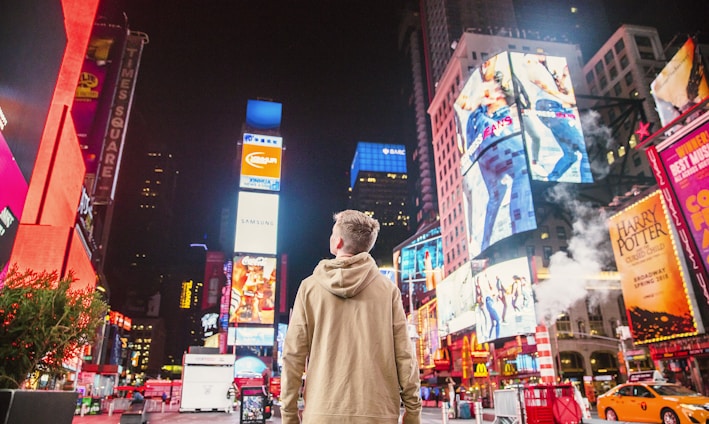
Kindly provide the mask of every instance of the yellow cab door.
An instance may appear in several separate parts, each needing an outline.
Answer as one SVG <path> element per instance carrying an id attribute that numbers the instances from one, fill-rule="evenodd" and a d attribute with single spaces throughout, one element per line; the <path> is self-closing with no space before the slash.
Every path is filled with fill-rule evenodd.
<path id="1" fill-rule="evenodd" d="M 660 397 L 655 395 L 646 387 L 642 385 L 636 385 L 634 388 L 634 399 L 637 399 L 639 410 L 636 419 L 642 422 L 656 422 L 660 421 L 660 414 L 663 404 L 663 399 Z"/>

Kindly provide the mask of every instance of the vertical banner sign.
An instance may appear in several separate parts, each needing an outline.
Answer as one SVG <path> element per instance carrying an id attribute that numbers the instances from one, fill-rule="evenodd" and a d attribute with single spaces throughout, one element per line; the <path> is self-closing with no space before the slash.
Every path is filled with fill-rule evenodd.
<path id="1" fill-rule="evenodd" d="M 698 333 L 698 327 L 672 234 L 671 224 L 667 218 L 660 192 L 657 191 L 637 202 L 609 219 L 609 227 L 610 237 L 618 270 L 621 276 L 621 285 L 632 335 L 635 343 L 646 343 L 695 335 Z"/>
<path id="2" fill-rule="evenodd" d="M 142 36 L 130 34 L 127 38 L 125 50 L 117 84 L 117 88 L 112 109 L 109 118 L 109 123 L 104 140 L 94 192 L 94 204 L 106 204 L 113 199 L 118 175 L 128 121 L 144 40 Z"/>
<path id="3" fill-rule="evenodd" d="M 227 353 L 228 347 L 228 335 L 229 313 L 231 298 L 231 288 L 232 284 L 231 277 L 233 268 L 233 264 L 230 260 L 225 267 L 225 284 L 221 287 L 221 292 L 219 320 L 219 351 L 221 355 Z"/>
<path id="4" fill-rule="evenodd" d="M 650 164 L 666 203 L 671 211 L 670 215 L 676 228 L 694 286 L 697 302 L 705 323 L 709 320 L 709 187 L 709 120 L 688 134 L 661 150 L 653 146 L 646 151 Z"/>
<path id="5" fill-rule="evenodd" d="M 222 287 L 224 283 L 225 279 L 223 268 L 225 257 L 224 252 L 210 251 L 206 255 L 206 260 L 201 309 L 204 310 L 217 306 L 219 302 Z"/>

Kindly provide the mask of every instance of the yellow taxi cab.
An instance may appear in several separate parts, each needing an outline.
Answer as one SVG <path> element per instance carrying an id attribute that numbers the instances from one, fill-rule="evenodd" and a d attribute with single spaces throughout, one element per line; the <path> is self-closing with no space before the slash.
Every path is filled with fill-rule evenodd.
<path id="1" fill-rule="evenodd" d="M 599 417 L 611 421 L 621 421 L 675 424 L 684 424 L 705 423 L 709 422 L 709 398 L 680 385 L 652 379 L 632 378 L 632 375 L 628 382 L 615 387 L 597 398 L 597 409 Z"/>

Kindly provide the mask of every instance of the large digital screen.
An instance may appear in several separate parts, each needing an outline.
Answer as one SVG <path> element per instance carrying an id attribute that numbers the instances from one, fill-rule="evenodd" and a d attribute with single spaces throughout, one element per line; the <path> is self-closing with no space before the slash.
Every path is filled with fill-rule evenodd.
<path id="1" fill-rule="evenodd" d="M 438 315 L 438 333 L 439 337 L 444 337 L 449 334 L 471 327 L 475 325 L 474 301 L 472 287 L 472 276 L 470 262 L 469 261 L 450 274 L 438 285 L 436 290 Z"/>
<path id="2" fill-rule="evenodd" d="M 279 196 L 274 194 L 247 192 L 242 191 L 238 194 L 237 217 L 234 252 L 244 252 L 242 253 L 276 254 L 277 242 L 278 214 Z"/>
<path id="3" fill-rule="evenodd" d="M 273 324 L 274 320 L 276 285 L 277 258 L 273 257 L 253 256 L 235 256 L 233 263 L 229 324 L 250 323 Z"/>
<path id="4" fill-rule="evenodd" d="M 651 84 L 652 95 L 656 104 L 661 123 L 664 126 L 672 121 L 682 113 L 709 96 L 709 86 L 707 82 L 705 68 L 697 46 L 693 39 L 689 38 Z"/>
<path id="5" fill-rule="evenodd" d="M 470 258 L 473 258 L 498 241 L 520 232 L 536 229 L 536 220 L 524 146 L 515 98 L 511 72 L 507 52 L 493 57 L 474 70 L 462 89 L 454 104 L 455 117 L 458 134 L 458 145 L 461 156 L 461 172 L 463 176 L 463 189 Z"/>
<path id="6" fill-rule="evenodd" d="M 496 264 L 474 275 L 474 298 L 476 318 L 476 330 L 478 342 L 483 343 L 517 335 L 534 333 L 537 325 L 529 263 L 527 258 L 523 257 Z"/>
<path id="7" fill-rule="evenodd" d="M 609 219 L 609 229 L 611 242 L 618 270 L 621 276 L 621 286 L 632 335 L 635 343 L 648 343 L 661 340 L 691 336 L 698 333 L 697 324 L 688 295 L 672 235 L 672 230 L 660 192 L 657 191 L 637 202 Z"/>
<path id="8" fill-rule="evenodd" d="M 236 346 L 273 346 L 275 339 L 273 327 L 245 327 L 229 327 L 229 345 Z"/>
<path id="9" fill-rule="evenodd" d="M 436 288 L 437 284 L 442 280 L 444 260 L 440 225 L 428 230 L 409 241 L 399 249 L 394 252 L 394 279 L 402 290 L 402 299 L 405 305 L 408 305 L 408 284 L 412 284 L 414 297 Z"/>
<path id="10" fill-rule="evenodd" d="M 593 182 L 588 155 L 581 126 L 580 118 L 566 58 L 527 53 L 512 52 L 510 55 L 524 130 L 524 137 L 529 158 L 531 177 L 536 180 L 557 182 L 586 183 Z"/>
<path id="11" fill-rule="evenodd" d="M 274 130 L 280 127 L 282 115 L 282 104 L 277 102 L 273 102 L 261 100 L 254 100 L 250 99 L 247 101 L 246 118 L 246 122 L 248 126 L 257 129 L 267 129 Z"/>
<path id="12" fill-rule="evenodd" d="M 282 137 L 245 133 L 243 137 L 240 182 L 241 188 L 275 191 L 280 191 L 282 148 Z"/>
<path id="13" fill-rule="evenodd" d="M 403 173 L 407 173 L 406 160 L 406 151 L 404 145 L 375 143 L 369 142 L 358 142 L 354 157 L 351 166 L 351 171 L 350 176 L 351 182 L 350 187 L 354 187 L 360 171 Z"/>

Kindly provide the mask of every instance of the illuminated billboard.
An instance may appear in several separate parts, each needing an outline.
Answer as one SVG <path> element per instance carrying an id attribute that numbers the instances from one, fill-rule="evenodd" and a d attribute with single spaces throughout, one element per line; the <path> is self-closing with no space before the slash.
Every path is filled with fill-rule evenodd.
<path id="1" fill-rule="evenodd" d="M 515 79 L 518 102 L 521 111 L 525 142 L 530 164 L 530 175 L 534 180 L 555 182 L 586 183 L 593 182 L 589 159 L 585 143 L 578 109 L 566 58 L 538 54 L 511 52 L 510 58 Z"/>
<path id="2" fill-rule="evenodd" d="M 282 142 L 282 137 L 255 134 L 245 133 L 243 137 L 240 182 L 241 188 L 275 191 L 280 191 L 281 172 Z"/>
<path id="3" fill-rule="evenodd" d="M 273 346 L 275 341 L 274 328 L 272 327 L 229 327 L 229 345 L 234 346 Z"/>
<path id="4" fill-rule="evenodd" d="M 709 322 L 709 294 L 706 289 L 709 284 L 709 204 L 709 192 L 706 188 L 709 151 L 709 118 L 706 114 L 691 123 L 691 127 L 686 131 L 674 133 L 658 146 L 650 146 L 646 152 L 650 164 L 663 197 L 666 206 L 670 211 L 669 216 L 678 235 L 677 239 L 685 258 L 685 262 L 696 296 L 698 308 L 705 325 Z"/>
<path id="5" fill-rule="evenodd" d="M 111 98 L 114 94 L 120 61 L 123 51 L 126 34 L 125 29 L 117 26 L 98 23 L 94 25 L 76 89 L 71 111 L 72 118 L 86 167 L 86 173 L 95 176 L 97 171 L 107 123 L 111 107 Z M 89 189 L 94 190 L 91 185 Z"/>
<path id="6" fill-rule="evenodd" d="M 437 287 L 436 291 L 438 306 L 438 333 L 439 337 L 444 337 L 448 335 L 475 325 L 475 321 L 474 302 L 472 290 L 473 284 L 470 262 L 467 262 L 456 270 L 448 275 Z"/>
<path id="7" fill-rule="evenodd" d="M 234 251 L 243 253 L 276 254 L 277 242 L 278 214 L 279 196 L 275 194 L 247 192 L 241 191 L 238 196 L 237 216 Z"/>
<path id="8" fill-rule="evenodd" d="M 254 100 L 250 99 L 247 101 L 246 118 L 246 124 L 250 127 L 257 129 L 270 129 L 274 130 L 280 128 L 282 113 L 282 104 L 277 102 L 273 102 L 261 100 Z"/>
<path id="9" fill-rule="evenodd" d="M 659 155 L 669 177 L 665 182 L 671 186 L 683 215 L 699 256 L 702 260 L 705 276 L 709 266 L 709 119 L 697 128 L 662 150 Z"/>
<path id="10" fill-rule="evenodd" d="M 461 155 L 461 173 L 463 177 L 463 189 L 470 258 L 474 258 L 494 243 L 517 233 L 536 229 L 536 220 L 524 146 L 512 80 L 512 76 L 507 53 L 502 53 L 493 57 L 474 70 L 466 82 L 454 104 L 455 118 L 457 129 L 458 148 Z"/>
<path id="11" fill-rule="evenodd" d="M 190 309 L 192 305 L 193 280 L 185 281 L 182 282 L 180 298 L 179 303 L 179 309 Z"/>
<path id="12" fill-rule="evenodd" d="M 276 285 L 277 258 L 273 257 L 253 256 L 235 256 L 233 263 L 231 298 L 230 302 L 229 323 L 237 324 L 242 323 L 249 323 L 272 324 L 274 320 Z"/>
<path id="13" fill-rule="evenodd" d="M 419 333 L 417 358 L 419 359 L 419 368 L 432 368 L 435 366 L 434 359 L 434 355 L 440 346 L 440 340 L 438 332 L 437 304 L 437 300 L 432 300 L 421 307 L 418 311 L 418 323 L 417 328 Z"/>
<path id="14" fill-rule="evenodd" d="M 350 179 L 350 187 L 354 187 L 357 178 L 360 171 L 399 173 L 407 173 L 406 160 L 406 151 L 404 145 L 375 143 L 369 142 L 358 142 L 354 157 L 351 164 Z"/>
<path id="15" fill-rule="evenodd" d="M 672 230 L 660 192 L 657 191 L 637 202 L 609 219 L 609 229 L 611 242 L 618 270 L 621 276 L 621 286 L 632 335 L 635 343 L 647 343 L 669 339 L 697 335 L 699 327 L 696 321 L 679 259 L 676 254 L 677 249 L 672 234 Z"/>
<path id="16" fill-rule="evenodd" d="M 534 306 L 529 265 L 527 258 L 518 258 L 493 265 L 473 275 L 469 262 L 451 274 L 437 287 L 438 311 L 438 332 L 440 337 L 474 326 L 479 344 L 522 334 L 534 333 L 536 325 L 536 315 Z"/>
<path id="17" fill-rule="evenodd" d="M 225 283 L 224 267 L 225 257 L 223 252 L 213 251 L 206 252 L 206 259 L 201 309 L 205 310 L 219 305 L 221 290 Z"/>
<path id="18" fill-rule="evenodd" d="M 394 251 L 394 276 L 398 286 L 402 288 L 402 299 L 405 305 L 408 305 L 408 284 L 413 284 L 413 291 L 414 297 L 431 290 L 435 289 L 437 285 L 442 279 L 444 259 L 440 225 L 436 225 L 402 244 Z"/>
<path id="19" fill-rule="evenodd" d="M 474 275 L 474 298 L 476 317 L 476 330 L 478 342 L 483 343 L 517 335 L 534 333 L 537 324 L 533 296 L 529 263 L 528 258 L 524 257 L 495 264 Z"/>
<path id="20" fill-rule="evenodd" d="M 709 96 L 709 87 L 703 62 L 697 46 L 692 38 L 689 38 L 651 84 L 652 97 L 655 101 L 662 126 L 666 125 L 696 104 Z"/>

